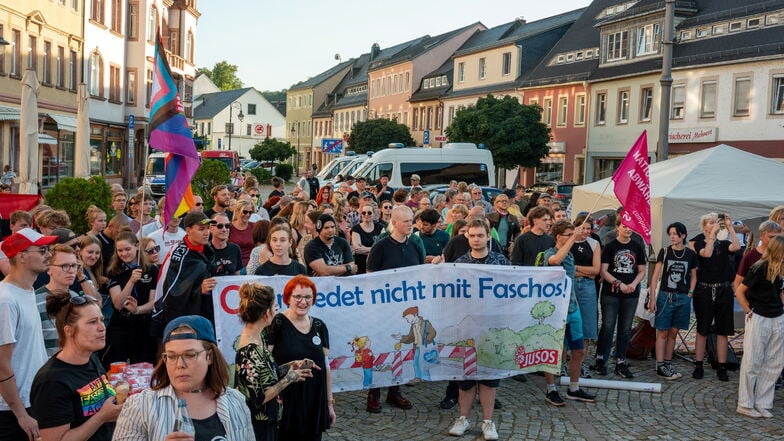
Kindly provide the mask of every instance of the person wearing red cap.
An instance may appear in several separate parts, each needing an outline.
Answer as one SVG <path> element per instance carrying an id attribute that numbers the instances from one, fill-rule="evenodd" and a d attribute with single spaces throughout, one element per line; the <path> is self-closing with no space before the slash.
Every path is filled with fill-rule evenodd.
<path id="1" fill-rule="evenodd" d="M 33 285 L 39 273 L 47 270 L 46 260 L 50 254 L 47 246 L 58 240 L 57 236 L 44 236 L 29 228 L 25 228 L 16 232 L 2 242 L 2 251 L 9 258 L 10 269 L 5 279 L 0 283 L 0 440 L 37 439 L 40 435 L 37 421 L 30 415 L 29 410 L 31 406 L 30 395 L 33 378 L 38 370 L 47 360 L 42 328 L 37 307 Z"/>

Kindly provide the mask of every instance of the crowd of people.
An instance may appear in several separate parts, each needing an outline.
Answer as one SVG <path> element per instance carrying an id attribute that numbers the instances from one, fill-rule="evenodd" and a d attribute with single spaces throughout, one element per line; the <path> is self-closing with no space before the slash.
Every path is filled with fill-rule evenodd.
<path id="1" fill-rule="evenodd" d="M 157 202 L 143 190 L 129 195 L 121 188 L 113 188 L 111 213 L 91 205 L 85 214 L 89 231 L 73 233 L 67 213 L 42 205 L 10 215 L 11 234 L 2 240 L 0 296 L 0 440 L 36 439 L 145 440 L 196 439 L 180 422 L 185 408 L 197 433 L 234 440 L 318 440 L 336 420 L 328 359 L 330 343 L 327 323 L 311 315 L 317 292 L 311 276 L 348 276 L 402 267 L 447 262 L 502 265 L 561 266 L 573 280 L 564 343 L 569 355 L 564 364 L 569 383 L 565 399 L 593 403 L 596 397 L 580 387 L 580 377 L 605 376 L 613 362 L 616 377 L 635 378 L 626 359 L 634 317 L 646 273 L 646 247 L 641 238 L 613 214 L 596 219 L 591 213 L 578 213 L 571 221 L 565 208 L 547 192 L 527 196 L 522 187 L 502 191 L 489 201 L 479 186 L 453 181 L 446 192 L 430 195 L 413 174 L 410 188 L 390 189 L 386 175 L 373 186 L 360 177 L 322 186 L 309 170 L 290 194 L 277 177 L 266 200 L 252 176 L 212 188 L 207 205 L 198 195 L 191 210 L 179 218 L 163 219 L 163 199 Z M 649 286 L 648 310 L 655 311 L 656 375 L 669 381 L 683 377 L 671 363 L 678 331 L 689 328 L 692 304 L 697 320 L 696 360 L 692 378 L 703 379 L 707 336 L 717 334 L 717 379 L 727 382 L 727 338 L 734 334 L 733 299 L 736 295 L 747 317 L 737 412 L 752 417 L 770 417 L 775 383 L 784 368 L 784 235 L 784 206 L 779 206 L 759 228 L 758 241 L 726 214 L 708 213 L 701 218 L 702 231 L 689 239 L 685 226 L 676 222 L 666 228 L 671 244 L 659 252 Z M 240 286 L 239 318 L 245 326 L 238 340 L 233 384 L 229 384 L 229 367 L 216 344 L 212 295 L 218 277 L 242 274 L 292 276 L 282 294 L 286 310 L 278 313 L 274 292 L 260 280 Z M 473 397 L 480 398 L 483 439 L 498 439 L 492 411 L 502 405 L 494 398 L 499 379 L 449 382 L 440 406 L 447 410 L 457 405 L 460 414 L 447 432 L 458 437 L 469 429 Z M 151 388 L 120 403 L 106 373 L 112 362 L 149 362 L 155 365 Z M 421 379 L 430 376 L 418 350 L 435 338 L 415 309 L 403 314 L 420 332 L 398 338 L 416 348 L 414 364 Z M 544 402 L 557 407 L 566 405 L 553 375 L 545 374 Z M 408 410 L 414 406 L 396 385 L 387 389 L 386 404 Z M 367 412 L 381 412 L 381 389 L 370 388 L 367 394 Z M 597 349 L 592 362 L 585 361 L 593 342 Z"/>

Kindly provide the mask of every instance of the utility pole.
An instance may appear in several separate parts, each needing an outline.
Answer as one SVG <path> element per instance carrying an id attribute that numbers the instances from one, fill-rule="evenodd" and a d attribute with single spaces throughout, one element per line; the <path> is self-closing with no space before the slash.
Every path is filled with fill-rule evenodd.
<path id="1" fill-rule="evenodd" d="M 661 90 L 659 132 L 659 137 L 656 162 L 667 160 L 669 153 L 669 143 L 668 139 L 670 115 L 671 91 L 673 81 L 672 74 L 672 68 L 674 37 L 674 12 L 675 0 L 665 0 L 665 17 L 662 41 L 662 75 L 660 80 Z"/>

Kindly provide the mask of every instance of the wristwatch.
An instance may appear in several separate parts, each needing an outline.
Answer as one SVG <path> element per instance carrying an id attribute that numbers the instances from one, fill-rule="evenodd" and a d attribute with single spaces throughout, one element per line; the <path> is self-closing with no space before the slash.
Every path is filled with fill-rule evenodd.
<path id="1" fill-rule="evenodd" d="M 353 271 L 352 270 L 351 264 L 346 264 L 345 266 L 347 274 L 349 274 Z"/>

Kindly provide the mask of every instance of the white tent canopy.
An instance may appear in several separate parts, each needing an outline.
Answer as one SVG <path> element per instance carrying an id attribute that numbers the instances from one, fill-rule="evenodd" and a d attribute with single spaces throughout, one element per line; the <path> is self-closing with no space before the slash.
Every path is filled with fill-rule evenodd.
<path id="1" fill-rule="evenodd" d="M 653 164 L 649 167 L 651 183 L 652 246 L 656 249 L 670 244 L 664 228 L 672 222 L 682 222 L 687 227 L 689 239 L 700 232 L 699 220 L 702 215 L 712 212 L 727 213 L 734 221 L 768 216 L 771 209 L 784 203 L 784 164 L 722 144 L 718 146 Z M 621 205 L 614 194 L 611 177 L 596 182 L 576 187 L 573 192 L 572 214 L 590 210 L 596 204 L 594 212 L 609 209 L 615 209 Z M 600 193 L 610 181 L 605 194 Z"/>

